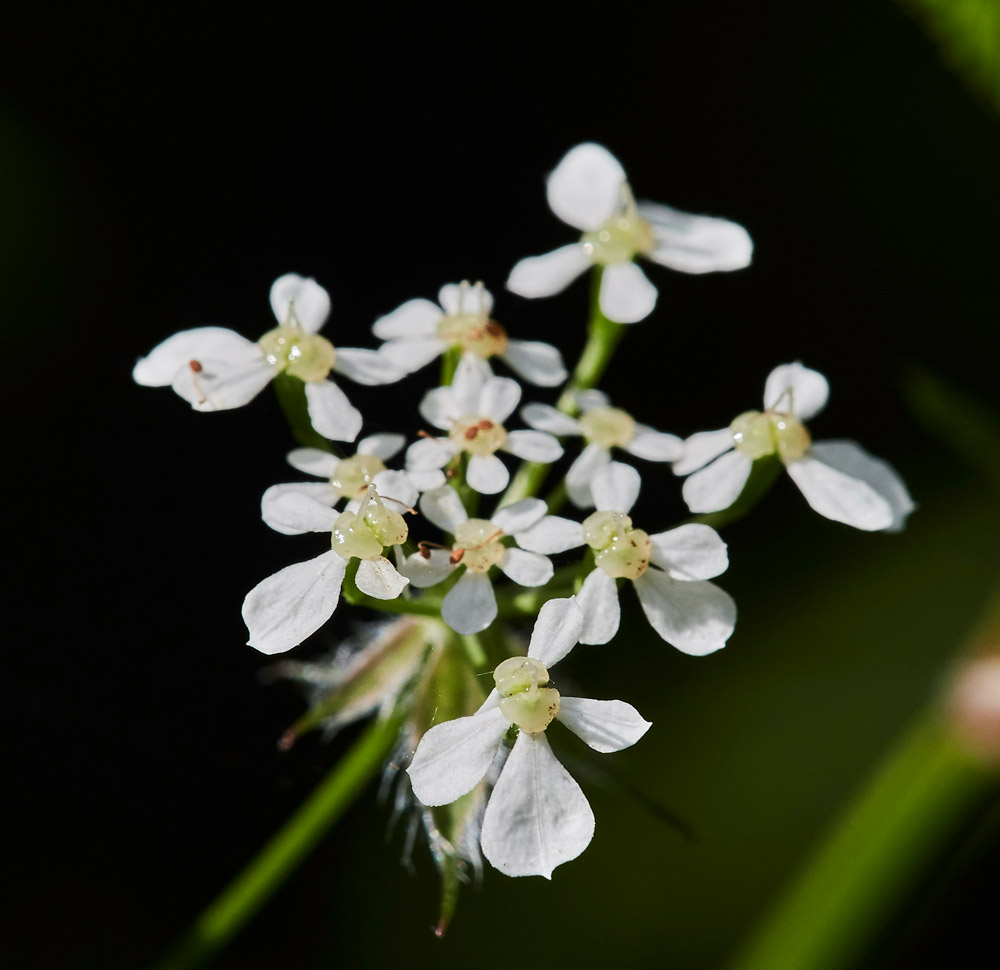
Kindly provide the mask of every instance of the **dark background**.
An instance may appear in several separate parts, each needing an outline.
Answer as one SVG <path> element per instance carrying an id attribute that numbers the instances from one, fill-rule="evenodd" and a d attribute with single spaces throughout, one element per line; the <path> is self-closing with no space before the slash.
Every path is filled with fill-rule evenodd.
<path id="1" fill-rule="evenodd" d="M 132 362 L 173 331 L 216 322 L 255 338 L 271 326 L 267 287 L 284 271 L 314 275 L 334 297 L 327 334 L 336 344 L 371 346 L 374 318 L 451 280 L 481 277 L 498 296 L 497 317 L 513 335 L 549 338 L 573 361 L 583 339 L 585 284 L 553 300 L 525 302 L 501 290 L 513 262 L 572 240 L 544 203 L 544 175 L 575 142 L 598 139 L 623 160 L 638 196 L 741 221 L 756 240 L 755 265 L 740 273 L 691 278 L 650 267 L 661 296 L 655 315 L 629 332 L 606 382 L 617 403 L 679 435 L 720 426 L 757 402 L 769 368 L 799 358 L 830 376 L 831 406 L 812 426 L 816 437 L 854 437 L 899 467 L 921 507 L 902 537 L 861 535 L 812 515 L 783 481 L 753 518 L 726 532 L 734 565 L 722 582 L 739 600 L 742 619 L 727 651 L 702 661 L 680 656 L 630 621 L 614 644 L 569 660 L 566 675 L 594 695 L 627 698 L 657 724 L 649 739 L 614 762 L 628 781 L 688 820 L 699 836 L 691 842 L 579 767 L 599 821 L 588 853 L 546 883 L 487 874 L 482 893 L 467 893 L 447 939 L 432 939 L 437 884 L 426 850 L 417 851 L 415 877 L 398 864 L 402 844 L 370 791 L 218 965 L 229 968 L 419 965 L 545 965 L 719 967 L 886 748 L 937 690 L 1000 568 L 1000 511 L 985 482 L 913 418 L 900 387 L 909 365 L 924 364 L 988 405 L 996 395 L 1000 122 L 953 74 L 901 5 L 856 2 L 565 6 L 336 7 L 319 21 L 289 8 L 263 14 L 23 12 L 6 37 L 0 117 L 0 310 L 7 358 L 7 567 L 2 704 L 7 723 L 5 875 L 12 894 L 1 941 L 14 967 L 142 967 L 173 939 L 311 790 L 352 734 L 327 749 L 312 738 L 282 756 L 274 742 L 302 708 L 294 688 L 259 684 L 263 659 L 247 646 L 238 608 L 247 589 L 279 567 L 315 554 L 316 542 L 273 535 L 259 521 L 259 493 L 290 475 L 282 461 L 288 438 L 269 392 L 242 411 L 196 415 L 171 393 L 132 386 Z M 990 966 L 1000 854 L 988 820 L 970 831 L 909 901 L 871 959 L 874 967 Z M 431 371 L 388 391 L 347 387 L 374 429 L 416 430 L 414 408 Z M 684 515 L 675 481 L 650 468 L 638 515 L 657 530 Z M 342 615 L 301 656 L 330 644 L 350 627 Z"/>

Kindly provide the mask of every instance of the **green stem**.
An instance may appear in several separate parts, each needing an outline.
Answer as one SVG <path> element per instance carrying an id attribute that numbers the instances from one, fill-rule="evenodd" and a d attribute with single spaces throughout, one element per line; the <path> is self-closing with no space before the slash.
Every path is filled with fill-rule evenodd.
<path id="1" fill-rule="evenodd" d="M 155 970 L 190 970 L 204 965 L 224 947 L 227 943 L 264 904 L 356 798 L 376 773 L 396 743 L 402 716 L 398 711 L 393 716 L 372 723 L 309 797 L 248 865 L 202 913 L 185 936 L 156 966 Z"/>
<path id="2" fill-rule="evenodd" d="M 576 396 L 576 392 L 594 387 L 603 375 L 626 329 L 625 325 L 615 323 L 604 316 L 599 307 L 599 295 L 603 269 L 595 266 L 591 280 L 590 316 L 587 341 L 571 377 L 557 403 L 556 408 L 573 417 L 580 411 Z M 537 493 L 549 469 L 549 465 L 535 462 L 524 462 L 519 468 L 499 503 L 499 507 L 508 505 Z"/>
<path id="3" fill-rule="evenodd" d="M 329 452 L 337 453 L 331 443 L 314 429 L 309 416 L 304 384 L 301 380 L 280 372 L 272 382 L 281 409 L 294 439 L 302 446 L 316 448 Z"/>

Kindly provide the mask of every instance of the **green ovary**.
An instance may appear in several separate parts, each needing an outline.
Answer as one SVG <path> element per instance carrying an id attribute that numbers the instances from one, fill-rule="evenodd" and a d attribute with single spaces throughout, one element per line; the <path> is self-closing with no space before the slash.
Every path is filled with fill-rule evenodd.
<path id="1" fill-rule="evenodd" d="M 456 526 L 454 551 L 462 550 L 461 562 L 472 572 L 485 573 L 503 558 L 505 548 L 499 540 L 503 532 L 489 520 L 477 519 L 470 519 Z"/>
<path id="2" fill-rule="evenodd" d="M 536 659 L 525 657 L 512 657 L 502 662 L 494 672 L 494 679 L 498 690 L 503 696 L 498 706 L 505 717 L 524 731 L 534 734 L 544 731 L 558 713 L 560 702 L 559 692 L 553 688 L 545 687 L 549 680 L 547 669 Z"/>
<path id="3" fill-rule="evenodd" d="M 634 419 L 626 412 L 615 407 L 602 406 L 586 411 L 579 419 L 580 428 L 588 441 L 607 447 L 627 445 L 634 438 L 636 427 Z"/>
<path id="4" fill-rule="evenodd" d="M 283 325 L 268 332 L 258 342 L 268 364 L 306 382 L 311 382 L 326 379 L 337 357 L 334 348 L 329 341 L 319 335 L 307 333 L 297 326 Z"/>
<path id="5" fill-rule="evenodd" d="M 449 435 L 452 441 L 471 455 L 484 456 L 493 454 L 505 441 L 507 433 L 503 426 L 486 417 L 474 415 L 461 417 Z"/>
<path id="6" fill-rule="evenodd" d="M 364 493 L 376 474 L 385 470 L 386 466 L 379 457 L 368 455 L 357 454 L 352 457 L 339 461 L 331 478 L 331 486 L 343 497 L 354 498 Z"/>
<path id="7" fill-rule="evenodd" d="M 332 531 L 332 548 L 344 558 L 375 559 L 381 556 L 385 546 L 403 544 L 408 536 L 408 528 L 403 517 L 379 504 L 370 504 L 361 519 L 355 512 L 344 512 L 335 520 Z"/>
<path id="8" fill-rule="evenodd" d="M 583 523 L 584 540 L 594 551 L 595 564 L 613 578 L 637 579 L 647 570 L 651 558 L 651 542 L 648 534 L 643 530 L 633 529 L 630 517 L 622 512 L 599 511 L 590 515 Z"/>
<path id="9" fill-rule="evenodd" d="M 795 417 L 789 413 L 748 411 L 737 417 L 730 426 L 735 448 L 752 459 L 756 459 L 777 453 L 783 461 L 793 461 L 803 457 L 812 442 L 807 428 Z"/>

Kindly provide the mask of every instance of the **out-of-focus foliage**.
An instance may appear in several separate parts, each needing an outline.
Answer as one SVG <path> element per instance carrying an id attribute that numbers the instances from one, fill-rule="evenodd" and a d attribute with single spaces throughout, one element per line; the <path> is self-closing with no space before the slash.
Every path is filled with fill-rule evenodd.
<path id="1" fill-rule="evenodd" d="M 952 67 L 963 76 L 969 84 L 991 100 L 994 107 L 1000 111 L 1000 4 L 995 0 L 908 0 L 909 5 L 926 30 L 940 45 Z"/>

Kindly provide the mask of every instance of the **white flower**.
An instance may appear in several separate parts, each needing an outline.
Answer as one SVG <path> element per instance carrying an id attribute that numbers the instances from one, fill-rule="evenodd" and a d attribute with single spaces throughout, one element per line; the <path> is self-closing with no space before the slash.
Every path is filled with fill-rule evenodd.
<path id="1" fill-rule="evenodd" d="M 729 594 L 707 580 L 724 572 L 728 565 L 727 547 L 717 533 L 707 525 L 687 524 L 652 536 L 633 527 L 629 513 L 637 498 L 641 482 L 637 470 L 615 461 L 594 472 L 592 488 L 596 509 L 582 524 L 551 515 L 519 535 L 519 545 L 531 551 L 550 555 L 586 544 L 593 550 L 596 568 L 589 573 L 576 597 L 586 619 L 580 642 L 591 644 L 607 643 L 617 632 L 620 621 L 617 578 L 631 579 L 647 619 L 662 639 L 689 655 L 702 656 L 722 648 L 735 628 L 736 605 Z"/>
<path id="2" fill-rule="evenodd" d="M 428 391 L 420 405 L 420 414 L 434 426 L 449 433 L 445 438 L 426 437 L 412 444 L 407 451 L 406 465 L 409 470 L 418 471 L 441 468 L 464 451 L 469 457 L 466 476 L 469 486 L 483 494 L 495 494 L 508 484 L 509 472 L 494 452 L 502 450 L 528 461 L 549 463 L 561 457 L 563 450 L 558 441 L 548 433 L 532 430 L 507 431 L 503 424 L 519 403 L 522 389 L 513 379 L 492 376 L 484 361 L 468 353 L 460 360 L 452 384 Z"/>
<path id="3" fill-rule="evenodd" d="M 226 328 L 205 327 L 182 331 L 162 342 L 136 364 L 132 375 L 137 383 L 148 386 L 170 386 L 196 410 L 211 411 L 235 408 L 250 402 L 277 374 L 284 372 L 303 380 L 310 418 L 315 429 L 329 439 L 353 442 L 360 430 L 363 418 L 336 384 L 327 378 L 332 370 L 362 384 L 379 385 L 400 380 L 406 372 L 373 349 L 337 348 L 317 333 L 331 311 L 328 292 L 313 280 L 289 273 L 275 280 L 270 292 L 270 304 L 279 325 L 255 343 Z"/>
<path id="4" fill-rule="evenodd" d="M 311 560 L 287 567 L 259 583 L 245 598 L 242 613 L 250 634 L 248 644 L 267 654 L 284 652 L 299 644 L 326 622 L 336 609 L 348 563 L 353 558 L 361 559 L 354 582 L 360 591 L 377 599 L 395 599 L 409 582 L 382 554 L 385 547 L 394 545 L 398 559 L 408 535 L 408 528 L 400 513 L 385 506 L 374 485 L 370 485 L 358 505 L 339 514 L 323 501 L 304 492 L 293 493 L 282 509 L 279 531 L 289 534 L 308 532 L 330 532 L 332 549 Z M 404 485 L 405 478 L 395 484 Z"/>
<path id="5" fill-rule="evenodd" d="M 705 513 L 726 509 L 739 497 L 750 474 L 754 459 L 777 455 L 811 507 L 825 517 L 868 531 L 897 531 L 915 506 L 902 480 L 889 464 L 870 455 L 854 442 L 839 440 L 813 443 L 803 423 L 821 411 L 827 402 L 829 390 L 825 376 L 796 362 L 775 367 L 766 380 L 763 412 L 749 411 L 738 416 L 728 428 L 694 434 L 685 441 L 685 455 L 672 466 L 677 475 L 690 475 L 683 485 L 683 496 L 692 512 Z"/>
<path id="6" fill-rule="evenodd" d="M 540 875 L 550 879 L 554 867 L 577 857 L 590 843 L 594 829 L 594 816 L 584 793 L 551 751 L 545 731 L 554 718 L 559 720 L 593 749 L 606 754 L 634 745 L 651 726 L 632 706 L 622 702 L 563 697 L 548 684 L 548 671 L 576 644 L 584 619 L 573 598 L 550 600 L 540 610 L 530 641 L 527 657 L 512 657 L 500 664 L 493 674 L 497 687 L 474 715 L 434 725 L 421 739 L 408 770 L 415 795 L 427 805 L 449 804 L 473 788 L 487 774 L 510 726 L 517 725 L 519 732 L 490 797 L 483 820 L 481 842 L 483 853 L 494 867 L 511 876 Z"/>
<path id="7" fill-rule="evenodd" d="M 489 574 L 494 565 L 516 583 L 528 587 L 544 586 L 553 575 L 553 565 L 546 556 L 503 545 L 502 538 L 508 534 L 516 541 L 520 533 L 542 521 L 546 511 L 546 502 L 536 498 L 528 498 L 499 509 L 488 519 L 470 518 L 454 488 L 446 486 L 425 493 L 420 500 L 420 511 L 429 520 L 445 532 L 454 536 L 454 547 L 450 549 L 431 549 L 426 547 L 408 558 L 400 569 L 416 588 L 430 587 L 444 580 L 456 569 L 465 567 L 464 574 L 445 596 L 441 609 L 442 619 L 459 634 L 472 634 L 487 628 L 497 616 L 497 604 Z"/>
<path id="8" fill-rule="evenodd" d="M 484 359 L 496 357 L 502 360 L 525 380 L 540 386 L 556 386 L 566 379 L 567 373 L 559 350 L 548 343 L 509 339 L 504 328 L 490 318 L 494 299 L 480 281 L 473 286 L 464 280 L 461 284 L 446 284 L 439 292 L 439 306 L 425 299 L 413 299 L 377 320 L 372 328 L 374 335 L 386 341 L 379 352 L 409 373 L 416 371 L 450 348 L 459 348 Z"/>
<path id="9" fill-rule="evenodd" d="M 566 474 L 566 487 L 570 500 L 580 508 L 593 506 L 590 483 L 596 469 L 611 462 L 611 447 L 621 448 L 633 455 L 651 461 L 674 461 L 684 452 L 681 439 L 636 422 L 627 412 L 611 406 L 607 395 L 597 390 L 577 391 L 576 398 L 582 412 L 579 418 L 573 418 L 549 405 L 534 403 L 524 405 L 520 415 L 531 427 L 557 435 L 583 435 L 587 444 Z"/>
<path id="10" fill-rule="evenodd" d="M 540 256 L 523 259 L 512 270 L 506 287 L 521 296 L 532 298 L 557 294 L 594 264 L 604 267 L 599 296 L 600 311 L 610 320 L 629 324 L 644 319 L 654 308 L 658 292 L 632 259 L 640 255 L 670 268 L 688 273 L 738 270 L 750 264 L 753 245 L 744 227 L 720 218 L 690 214 L 654 203 L 635 203 L 622 165 L 605 147 L 587 142 L 570 150 L 547 179 L 547 195 L 550 208 L 563 221 L 584 232 L 580 241 Z"/>
<path id="11" fill-rule="evenodd" d="M 313 448 L 298 448 L 288 453 L 287 462 L 300 471 L 325 478 L 326 482 L 305 482 L 280 484 L 269 487 L 262 499 L 262 519 L 272 528 L 285 534 L 297 534 L 303 531 L 301 518 L 304 508 L 313 508 L 315 502 L 332 509 L 345 497 L 354 505 L 363 498 L 370 484 L 374 484 L 383 501 L 400 512 L 405 511 L 414 504 L 420 491 L 441 486 L 445 480 L 443 473 L 436 468 L 421 472 L 394 471 L 386 468 L 385 462 L 402 449 L 405 443 L 404 435 L 383 433 L 368 436 L 357 443 L 357 452 L 352 456 L 340 459 L 326 451 Z"/>

